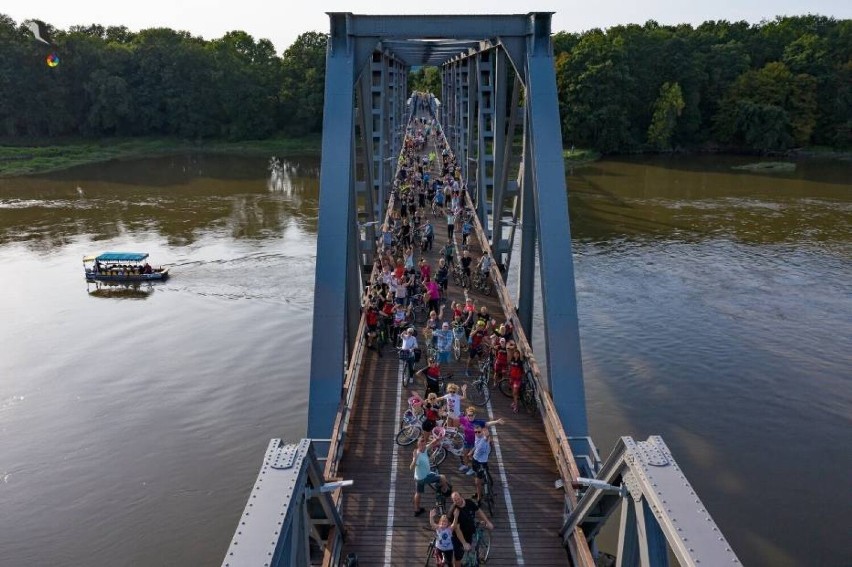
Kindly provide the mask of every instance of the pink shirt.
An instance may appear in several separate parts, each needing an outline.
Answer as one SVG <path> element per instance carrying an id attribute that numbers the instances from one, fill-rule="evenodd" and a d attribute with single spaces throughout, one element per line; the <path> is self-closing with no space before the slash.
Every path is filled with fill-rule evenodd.
<path id="1" fill-rule="evenodd" d="M 429 281 L 426 285 L 428 291 L 430 295 L 433 299 L 438 299 L 440 296 L 440 289 L 438 285 L 435 281 Z"/>

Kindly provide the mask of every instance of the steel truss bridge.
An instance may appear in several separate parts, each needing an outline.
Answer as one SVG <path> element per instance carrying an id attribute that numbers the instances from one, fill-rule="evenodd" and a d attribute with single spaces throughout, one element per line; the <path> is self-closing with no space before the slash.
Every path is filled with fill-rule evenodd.
<path id="1" fill-rule="evenodd" d="M 537 408 L 532 415 L 513 415 L 496 393 L 487 407 L 488 419 L 503 417 L 507 423 L 492 428 L 496 455 L 492 457 L 498 499 L 489 565 L 603 565 L 595 541 L 608 519 L 618 517 L 617 566 L 739 565 L 738 559 L 659 436 L 640 441 L 624 436 L 603 462 L 588 433 L 565 178 L 551 37 L 551 12 L 514 15 L 468 16 L 375 16 L 331 13 L 327 55 L 309 413 L 306 438 L 295 444 L 273 439 L 222 565 L 228 566 L 395 565 L 422 564 L 429 538 L 425 519 L 411 517 L 410 450 L 393 444 L 406 394 L 398 378 L 398 361 L 392 353 L 382 358 L 364 348 L 363 294 L 376 253 L 377 227 L 399 206 L 394 180 L 408 128 L 416 118 L 436 119 L 445 135 L 431 137 L 426 151 L 456 156 L 468 194 L 466 204 L 477 212 L 470 249 L 475 257 L 487 251 L 498 261 L 490 270 L 496 293 L 489 297 L 471 292 L 480 305 L 514 323 L 517 346 L 528 358 L 528 374 L 535 383 Z M 441 98 L 408 93 L 407 72 L 423 64 L 441 68 Z M 543 326 L 533 329 L 533 305 L 536 277 L 541 289 Z M 460 490 L 467 491 L 472 483 L 452 467 L 441 469 Z M 516 262 L 517 291 L 510 295 L 503 277 Z M 529 340 L 533 332 L 542 333 L 545 351 L 533 353 Z M 435 229 L 440 243 L 446 223 L 438 218 Z M 436 262 L 437 250 L 417 253 Z M 450 287 L 449 294 L 461 300 L 461 289 Z"/>

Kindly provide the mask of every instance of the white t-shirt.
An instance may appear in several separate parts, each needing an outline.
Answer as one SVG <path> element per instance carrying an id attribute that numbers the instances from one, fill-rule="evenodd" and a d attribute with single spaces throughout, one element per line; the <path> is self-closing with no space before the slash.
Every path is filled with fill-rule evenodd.
<path id="1" fill-rule="evenodd" d="M 461 411 L 461 396 L 457 394 L 448 394 L 445 399 L 447 406 L 447 411 L 449 416 L 457 420 L 459 419 Z"/>

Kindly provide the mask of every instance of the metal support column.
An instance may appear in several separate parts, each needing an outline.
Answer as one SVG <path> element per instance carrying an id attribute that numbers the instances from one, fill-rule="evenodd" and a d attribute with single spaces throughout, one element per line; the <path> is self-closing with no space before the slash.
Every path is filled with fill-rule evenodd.
<path id="1" fill-rule="evenodd" d="M 353 49 L 346 32 L 346 20 L 343 14 L 335 14 L 331 17 L 331 30 L 327 51 L 320 189 L 320 213 L 317 240 L 317 252 L 312 341 L 310 395 L 308 418 L 308 436 L 320 438 L 329 438 L 338 408 L 346 358 L 347 308 L 347 287 L 357 283 L 348 281 L 351 225 L 355 222 L 349 193 L 353 191 L 352 142 L 354 134 L 354 62 Z"/>
<path id="2" fill-rule="evenodd" d="M 493 224 L 489 222 L 489 213 L 496 212 L 497 204 L 489 201 L 493 196 L 494 185 L 495 143 L 494 68 L 493 61 L 496 50 L 488 50 L 477 53 L 475 57 L 477 84 L 476 94 L 477 102 L 476 170 L 475 175 L 475 183 L 477 212 L 487 237 L 491 237 Z"/>
<path id="3" fill-rule="evenodd" d="M 532 341 L 533 333 L 533 319 L 535 287 L 537 228 L 535 205 L 535 196 L 532 188 L 533 182 L 530 151 L 530 145 L 525 133 L 523 140 L 522 159 L 519 175 L 521 202 L 521 228 L 520 259 L 517 298 L 517 311 L 519 320 L 526 333 L 528 340 Z M 524 131 L 527 131 L 528 115 L 524 113 Z"/>
<path id="4" fill-rule="evenodd" d="M 533 33 L 528 39 L 526 60 L 528 129 L 527 133 L 532 161 L 524 166 L 532 166 L 539 248 L 544 326 L 547 349 L 547 366 L 552 398 L 567 432 L 573 436 L 586 436 L 588 432 L 578 324 L 565 175 L 555 74 L 550 35 L 551 13 L 537 13 L 531 16 Z"/>

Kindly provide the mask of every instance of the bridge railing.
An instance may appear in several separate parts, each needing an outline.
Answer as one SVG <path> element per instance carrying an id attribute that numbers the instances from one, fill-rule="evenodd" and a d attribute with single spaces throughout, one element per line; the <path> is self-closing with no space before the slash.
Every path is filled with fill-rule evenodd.
<path id="1" fill-rule="evenodd" d="M 576 462 L 570 443 L 570 438 L 566 432 L 546 385 L 529 341 L 514 308 L 514 303 L 503 280 L 503 276 L 498 266 L 492 261 L 490 273 L 503 312 L 511 324 L 516 335 L 516 343 L 526 360 L 536 388 L 537 403 L 542 419 L 547 439 L 560 474 L 565 496 L 565 517 L 578 505 L 577 495 L 572 488 L 577 478 L 583 476 Z M 581 528 L 576 527 L 574 531 L 575 538 L 566 538 L 573 558 L 580 565 L 594 566 L 595 563 Z M 488 239 L 478 216 L 474 215 L 473 229 L 483 252 L 488 253 L 491 258 L 495 258 Z M 475 210 L 469 193 L 465 190 L 465 206 Z M 453 152 L 441 127 L 444 145 L 448 151 Z"/>

